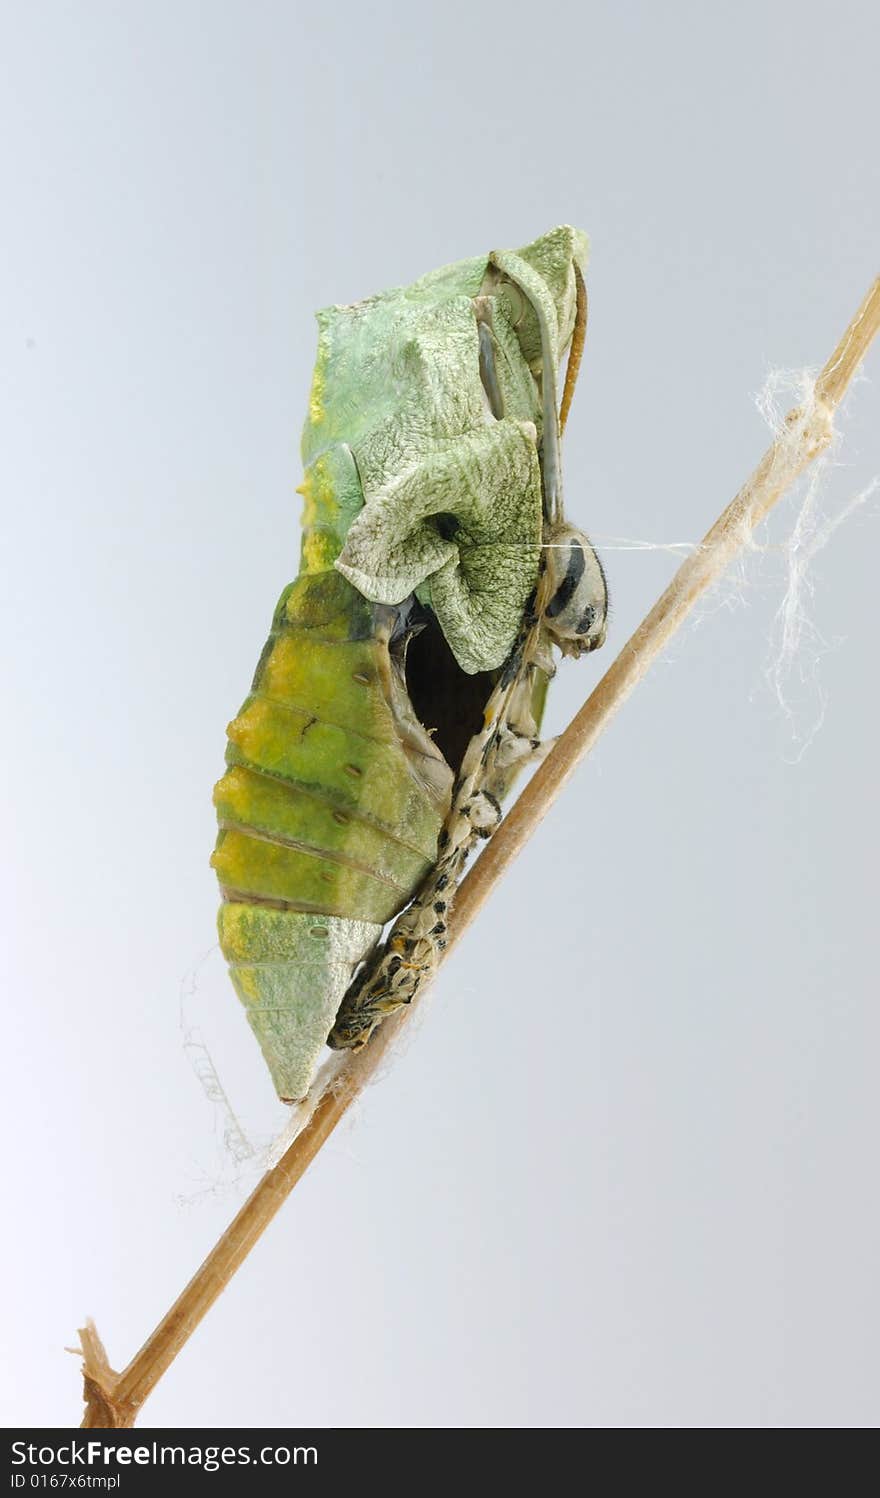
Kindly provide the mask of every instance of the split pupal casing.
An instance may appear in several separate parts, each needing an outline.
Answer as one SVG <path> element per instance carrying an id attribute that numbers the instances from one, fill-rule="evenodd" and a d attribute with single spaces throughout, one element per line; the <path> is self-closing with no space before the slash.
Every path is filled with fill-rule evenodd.
<path id="1" fill-rule="evenodd" d="M 409 711 L 389 651 L 389 631 L 372 606 L 336 571 L 302 576 L 282 596 L 250 695 L 228 729 L 227 771 L 214 792 L 220 830 L 212 861 L 225 896 L 219 917 L 221 947 L 280 1096 L 293 1101 L 304 1094 L 354 968 L 376 941 L 384 924 L 401 909 L 432 864 L 451 791 L 453 773 Z"/>
<path id="2" fill-rule="evenodd" d="M 384 924 L 406 906 L 435 862 L 456 768 L 536 594 L 543 533 L 539 340 L 531 311 L 485 256 L 448 266 L 405 288 L 319 314 L 319 348 L 304 434 L 303 539 L 300 575 L 282 594 L 249 696 L 228 729 L 227 771 L 214 792 L 220 830 L 212 862 L 221 884 L 220 941 L 235 986 L 283 1100 L 304 1096 L 354 970 L 375 946 Z M 561 357 L 575 321 L 574 261 L 585 257 L 584 236 L 562 227 L 519 252 L 543 288 Z"/>

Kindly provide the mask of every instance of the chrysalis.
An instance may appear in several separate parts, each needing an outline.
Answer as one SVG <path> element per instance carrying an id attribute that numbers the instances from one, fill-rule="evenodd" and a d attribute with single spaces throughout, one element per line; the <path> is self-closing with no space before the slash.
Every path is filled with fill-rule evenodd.
<path id="1" fill-rule="evenodd" d="M 411 999 L 444 945 L 449 903 L 467 853 L 497 823 L 503 799 L 520 768 L 535 752 L 554 645 L 574 655 L 603 643 L 607 602 L 604 573 L 586 537 L 565 522 L 559 444 L 583 344 L 585 237 L 561 226 L 518 252 L 497 252 L 445 267 L 410 286 L 320 313 L 318 353 L 303 440 L 303 541 L 299 575 L 281 596 L 249 695 L 228 729 L 227 772 L 214 790 L 220 831 L 212 861 L 222 887 L 219 940 L 282 1100 L 304 1096 L 325 1043 L 362 1045 L 383 1015 Z M 560 420 L 557 369 L 570 349 Z M 381 947 L 382 928 L 397 917 Z"/>

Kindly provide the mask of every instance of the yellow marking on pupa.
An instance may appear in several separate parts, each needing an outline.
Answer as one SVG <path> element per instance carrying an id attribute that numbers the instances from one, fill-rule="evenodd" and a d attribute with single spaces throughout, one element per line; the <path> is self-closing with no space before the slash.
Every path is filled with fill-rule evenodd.
<path id="1" fill-rule="evenodd" d="M 326 373 L 328 361 L 328 351 L 325 337 L 323 330 L 319 335 L 318 348 L 309 397 L 309 419 L 316 426 L 326 419 L 325 397 L 326 383 Z"/>
<path id="2" fill-rule="evenodd" d="M 302 568 L 311 574 L 327 571 L 332 565 L 340 551 L 339 543 L 332 533 L 319 529 L 314 529 L 304 534 L 301 551 Z"/>

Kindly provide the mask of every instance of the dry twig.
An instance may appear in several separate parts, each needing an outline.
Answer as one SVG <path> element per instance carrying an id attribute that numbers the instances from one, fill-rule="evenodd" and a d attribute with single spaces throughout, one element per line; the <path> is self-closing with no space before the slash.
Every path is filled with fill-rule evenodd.
<path id="1" fill-rule="evenodd" d="M 792 413 L 751 477 L 713 526 L 698 549 L 680 567 L 673 580 L 619 654 L 501 824 L 458 891 L 449 930 L 448 952 L 468 927 L 509 865 L 514 861 L 582 759 L 700 597 L 715 582 L 779 498 L 832 439 L 834 413 L 880 326 L 880 281 L 878 277 L 819 376 L 810 402 Z M 122 1374 L 113 1373 L 93 1324 L 81 1331 L 86 1412 L 82 1424 L 85 1428 L 129 1428 L 143 1403 L 256 1242 L 349 1107 L 373 1077 L 412 1013 L 411 1007 L 386 1020 L 363 1051 L 347 1052 L 330 1089 L 319 1098 L 306 1124 L 278 1162 L 265 1175 L 165 1317 Z"/>

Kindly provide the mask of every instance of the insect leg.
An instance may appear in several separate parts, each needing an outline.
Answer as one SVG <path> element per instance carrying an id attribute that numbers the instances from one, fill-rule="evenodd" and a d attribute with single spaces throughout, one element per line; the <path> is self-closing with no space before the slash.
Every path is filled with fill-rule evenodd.
<path id="1" fill-rule="evenodd" d="M 501 820 L 501 802 L 524 764 L 541 749 L 531 708 L 537 657 L 541 649 L 541 622 L 530 616 L 507 666 L 487 705 L 485 726 L 470 741 L 453 793 L 451 808 L 438 842 L 438 858 L 412 903 L 397 917 L 387 939 L 362 968 L 345 995 L 327 1044 L 334 1048 L 361 1048 L 384 1017 L 412 1001 L 423 981 L 431 975 L 446 944 L 448 910 L 467 859 L 480 840 L 490 837 Z"/>

